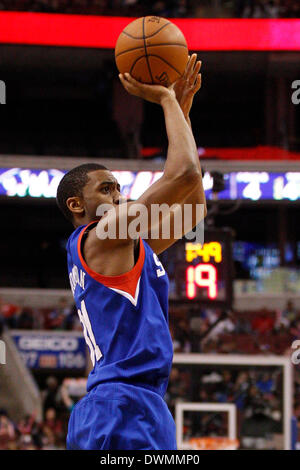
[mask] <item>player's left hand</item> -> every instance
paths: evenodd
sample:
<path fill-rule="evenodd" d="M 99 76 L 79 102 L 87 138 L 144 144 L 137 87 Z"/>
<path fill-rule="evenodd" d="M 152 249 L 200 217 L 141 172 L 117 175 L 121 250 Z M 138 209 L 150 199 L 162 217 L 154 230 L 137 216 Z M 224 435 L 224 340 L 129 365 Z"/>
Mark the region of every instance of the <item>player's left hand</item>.
<path fill-rule="evenodd" d="M 201 75 L 199 72 L 201 68 L 201 61 L 197 61 L 197 54 L 193 54 L 189 58 L 185 71 L 183 75 L 180 79 L 176 81 L 174 85 L 174 89 L 176 96 L 177 100 L 179 103 L 186 119 L 190 118 L 189 117 L 189 113 L 191 109 L 193 101 L 194 95 L 198 92 L 201 87 Z"/>

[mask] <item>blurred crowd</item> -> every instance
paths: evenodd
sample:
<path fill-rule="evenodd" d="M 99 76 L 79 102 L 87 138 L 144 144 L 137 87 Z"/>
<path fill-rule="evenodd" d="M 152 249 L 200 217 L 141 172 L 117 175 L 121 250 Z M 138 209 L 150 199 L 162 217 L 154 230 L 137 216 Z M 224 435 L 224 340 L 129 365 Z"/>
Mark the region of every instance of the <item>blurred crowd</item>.
<path fill-rule="evenodd" d="M 278 367 L 268 370 L 263 368 L 261 373 L 258 367 L 244 371 L 240 369 L 215 366 L 209 369 L 207 367 L 197 368 L 197 373 L 190 367 L 175 366 L 172 370 L 166 400 L 172 413 L 174 413 L 175 405 L 180 402 L 221 403 L 234 403 L 237 408 L 238 427 L 242 448 L 255 448 L 257 440 L 263 441 L 263 447 L 268 449 L 269 445 L 266 440 L 271 440 L 275 434 L 281 434 L 282 430 L 282 372 Z M 227 418 L 226 413 L 206 413 L 184 412 L 184 438 L 211 437 L 228 435 Z"/>
<path fill-rule="evenodd" d="M 216 403 L 234 403 L 237 408 L 237 418 L 238 432 L 242 448 L 274 448 L 278 446 L 273 437 L 282 435 L 282 413 L 283 407 L 282 384 L 283 378 L 281 368 L 276 367 L 262 368 L 253 367 L 244 371 L 235 367 L 205 366 L 201 367 L 188 365 L 177 365 L 172 368 L 167 392 L 165 399 L 171 412 L 174 414 L 176 404 L 185 402 Z M 69 414 L 77 400 L 70 398 L 65 382 L 71 379 L 61 379 L 50 375 L 41 391 L 43 400 L 43 419 L 38 421 L 34 412 L 31 416 L 25 416 L 18 420 L 12 420 L 5 410 L 0 410 L 0 450 L 54 450 L 65 449 Z M 228 431 L 226 414 L 215 412 L 205 413 L 185 412 L 183 433 L 185 440 L 204 436 L 208 437 L 225 436 Z M 297 367 L 295 371 L 294 408 L 294 414 L 299 423 L 300 411 L 300 371 Z"/>
<path fill-rule="evenodd" d="M 67 431 L 67 427 L 70 410 L 72 409 L 73 403 L 67 393 L 64 382 L 60 383 L 59 379 L 54 376 L 48 376 L 45 385 L 41 390 L 43 408 L 43 415 L 42 420 L 38 420 L 35 412 L 31 415 L 27 415 L 16 421 L 12 420 L 5 409 L 0 410 L 0 450 L 54 450 L 65 449 L 65 442 Z"/>
<path fill-rule="evenodd" d="M 52 13 L 80 14 L 95 15 L 126 16 L 142 16 L 146 14 L 151 14 L 169 17 L 184 17 L 188 16 L 193 12 L 194 0 L 157 0 L 159 1 L 141 0 L 0 0 L 0 10 L 41 12 Z"/>
<path fill-rule="evenodd" d="M 238 426 L 243 448 L 276 448 L 274 437 L 282 432 L 282 371 L 278 368 L 263 369 L 255 368 L 245 370 L 215 366 L 209 369 L 204 366 L 195 373 L 192 367 L 178 366 L 172 368 L 166 402 L 173 413 L 177 402 L 194 402 L 235 403 L 238 411 Z M 266 309 L 255 312 L 225 312 L 207 309 L 201 312 L 194 310 L 188 311 L 178 308 L 172 313 L 170 326 L 175 353 L 194 353 L 198 352 L 215 354 L 222 353 L 291 355 L 291 346 L 293 341 L 300 338 L 300 312 L 290 299 L 283 310 L 273 311 Z M 225 413 L 213 413 L 207 414 L 185 412 L 184 433 L 186 439 L 193 437 L 226 435 L 227 419 Z M 294 413 L 298 423 L 298 433 L 300 429 L 300 366 L 294 365 Z"/>
<path fill-rule="evenodd" d="M 63 297 L 57 300 L 57 305 L 52 308 L 42 308 L 22 307 L 13 303 L 5 302 L 0 296 L 0 331 L 5 327 L 12 329 L 25 329 L 29 330 L 33 329 L 52 330 L 72 330 L 81 331 L 81 327 L 77 312 L 75 305 L 69 303 L 67 299 Z"/>
<path fill-rule="evenodd" d="M 181 308 L 171 311 L 170 318 L 170 328 L 173 339 L 174 352 L 229 353 L 252 354 L 282 354 L 291 345 L 293 340 L 300 338 L 300 312 L 295 307 L 293 302 L 289 300 L 284 309 L 279 309 L 275 311 L 264 308 L 258 311 L 241 312 L 235 311 L 231 312 L 219 310 L 206 309 L 202 310 Z"/>
<path fill-rule="evenodd" d="M 237 17 L 264 18 L 300 18 L 299 0 L 220 0 L 216 2 L 211 2 L 208 0 L 158 0 L 154 1 L 146 0 L 0 0 L 0 10 L 21 11 L 56 13 L 123 16 L 133 16 L 154 15 L 168 17 Z"/>
<path fill-rule="evenodd" d="M 243 448 L 275 448 L 274 436 L 281 434 L 283 401 L 282 390 L 282 371 L 280 367 L 248 368 L 244 370 L 234 367 L 179 365 L 175 365 L 171 371 L 166 401 L 173 414 L 177 402 L 198 402 L 235 403 L 238 411 L 238 426 Z M 291 355 L 291 343 L 300 337 L 300 312 L 290 299 L 283 310 L 273 311 L 266 309 L 255 312 L 231 312 L 219 310 L 190 308 L 183 305 L 170 306 L 170 329 L 175 353 L 209 353 L 270 354 Z M 0 411 L 0 449 L 57 449 L 64 448 L 69 414 L 77 399 L 71 396 L 62 378 L 48 377 L 41 387 L 43 400 L 43 420 L 39 423 L 34 416 L 27 416 L 17 422 L 13 422 L 4 410 Z M 81 329 L 75 308 L 64 298 L 60 298 L 55 308 L 46 310 L 24 309 L 1 300 L 0 305 L 2 324 L 10 328 L 44 328 L 52 330 L 67 329 Z M 192 413 L 186 412 L 184 420 L 184 439 L 200 436 L 219 436 L 226 435 L 227 424 L 226 413 Z M 300 366 L 294 366 L 294 415 L 300 419 Z M 83 395 L 85 386 L 81 388 Z"/>
<path fill-rule="evenodd" d="M 235 17 L 254 18 L 300 18 L 300 5 L 298 0 L 236 0 Z"/>
<path fill-rule="evenodd" d="M 258 311 L 227 311 L 205 308 L 205 309 L 181 307 L 177 308 L 170 307 L 170 328 L 175 352 L 232 353 L 245 353 L 252 354 L 266 352 L 266 353 L 281 354 L 283 350 L 289 346 L 293 340 L 300 338 L 300 313 L 290 299 L 284 309 L 279 309 L 275 311 L 264 308 Z M 0 331 L 5 327 L 16 329 L 62 330 L 66 331 L 70 330 L 81 331 L 81 326 L 75 304 L 70 303 L 67 297 L 62 297 L 57 300 L 57 305 L 51 308 L 42 308 L 22 307 L 10 302 L 5 302 L 0 296 Z"/>
<path fill-rule="evenodd" d="M 5 410 L 0 410 L 0 450 L 54 450 L 65 449 L 65 443 L 66 429 L 64 429 L 62 420 L 57 417 L 56 410 L 53 408 L 49 408 L 44 415 L 44 419 L 42 422 L 38 422 L 34 415 L 25 417 L 16 422 L 11 419 Z"/>

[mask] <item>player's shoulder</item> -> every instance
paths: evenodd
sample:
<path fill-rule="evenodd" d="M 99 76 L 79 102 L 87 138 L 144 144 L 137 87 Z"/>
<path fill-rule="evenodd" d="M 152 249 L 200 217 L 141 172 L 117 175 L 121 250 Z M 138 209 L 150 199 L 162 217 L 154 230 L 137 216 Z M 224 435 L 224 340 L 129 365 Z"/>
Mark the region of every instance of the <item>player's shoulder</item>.
<path fill-rule="evenodd" d="M 85 225 L 82 225 L 76 228 L 70 235 L 67 242 L 67 250 L 70 250 L 73 245 L 78 242 L 78 239 L 80 235 L 85 231 L 83 230 L 87 227 L 86 223 Z"/>
<path fill-rule="evenodd" d="M 140 238 L 139 241 L 140 239 L 140 243 L 142 243 L 144 247 L 145 250 L 151 254 L 154 253 L 150 245 L 147 241 L 146 239 Z"/>
<path fill-rule="evenodd" d="M 151 243 L 148 242 L 146 238 L 146 240 L 141 238 L 141 243 L 143 244 L 143 248 L 145 253 L 145 257 L 151 259 L 156 265 L 156 261 L 158 258 L 158 256 L 151 246 Z"/>

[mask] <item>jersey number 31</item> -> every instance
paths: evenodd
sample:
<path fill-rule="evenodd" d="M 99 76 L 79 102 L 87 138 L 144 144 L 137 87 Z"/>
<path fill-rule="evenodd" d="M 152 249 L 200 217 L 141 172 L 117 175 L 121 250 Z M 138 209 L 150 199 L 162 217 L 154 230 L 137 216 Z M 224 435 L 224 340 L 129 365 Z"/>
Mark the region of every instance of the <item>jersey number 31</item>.
<path fill-rule="evenodd" d="M 95 360 L 97 361 L 101 359 L 102 355 L 102 354 L 99 347 L 96 343 L 96 342 L 90 321 L 88 315 L 86 307 L 84 300 L 82 300 L 81 303 L 81 309 L 82 310 L 78 309 L 78 313 L 80 321 L 82 324 L 83 328 L 83 332 L 85 339 L 90 351 L 90 355 L 93 366 L 95 365 Z"/>

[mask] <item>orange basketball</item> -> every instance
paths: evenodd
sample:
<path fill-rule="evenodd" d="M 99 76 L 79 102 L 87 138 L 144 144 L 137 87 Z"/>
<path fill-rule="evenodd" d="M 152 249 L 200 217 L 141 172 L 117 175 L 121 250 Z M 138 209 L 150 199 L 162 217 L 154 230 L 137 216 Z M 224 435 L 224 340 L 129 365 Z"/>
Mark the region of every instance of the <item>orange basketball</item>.
<path fill-rule="evenodd" d="M 136 79 L 144 83 L 168 86 L 177 80 L 183 73 L 187 64 L 188 58 L 188 47 L 184 36 L 180 29 L 174 24 L 168 20 L 160 17 L 150 16 L 139 18 L 131 22 L 121 33 L 117 41 L 115 49 L 115 58 L 117 67 L 120 73 L 129 73 Z"/>

